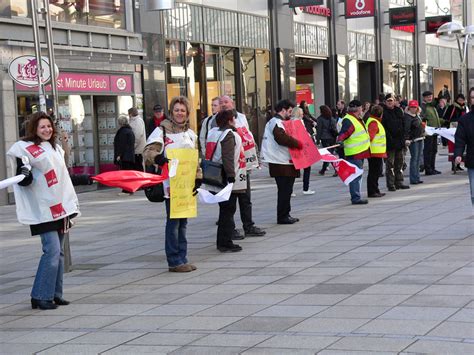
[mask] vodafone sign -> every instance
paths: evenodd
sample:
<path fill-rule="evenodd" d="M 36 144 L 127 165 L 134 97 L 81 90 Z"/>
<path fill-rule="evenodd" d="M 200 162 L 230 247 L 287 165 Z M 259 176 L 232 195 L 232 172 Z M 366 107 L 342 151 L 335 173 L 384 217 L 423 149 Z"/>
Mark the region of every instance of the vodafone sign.
<path fill-rule="evenodd" d="M 350 18 L 373 17 L 375 14 L 375 0 L 345 0 L 345 15 L 346 19 Z"/>

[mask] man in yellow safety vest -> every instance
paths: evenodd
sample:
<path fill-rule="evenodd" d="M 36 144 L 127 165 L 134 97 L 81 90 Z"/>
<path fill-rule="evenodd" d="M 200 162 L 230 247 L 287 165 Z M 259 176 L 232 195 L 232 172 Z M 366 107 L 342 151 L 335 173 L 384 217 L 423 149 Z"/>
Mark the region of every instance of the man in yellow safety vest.
<path fill-rule="evenodd" d="M 364 160 L 370 158 L 370 139 L 365 127 L 363 120 L 361 119 L 362 111 L 362 106 L 361 102 L 357 100 L 353 100 L 348 104 L 347 113 L 342 122 L 342 126 L 337 141 L 344 146 L 344 151 L 345 159 L 359 168 L 362 169 Z M 351 201 L 353 205 L 358 205 L 367 204 L 368 200 L 361 198 L 361 185 L 362 175 L 360 175 L 349 184 L 349 189 L 351 197 Z"/>
<path fill-rule="evenodd" d="M 385 130 L 381 122 L 383 111 L 383 107 L 376 105 L 371 108 L 369 117 L 366 122 L 366 128 L 368 132 L 370 140 L 370 158 L 368 159 L 369 169 L 367 180 L 367 187 L 368 197 L 381 197 L 386 194 L 379 191 L 378 180 L 382 173 L 383 167 L 383 158 L 387 158 L 386 147 L 386 137 Z"/>

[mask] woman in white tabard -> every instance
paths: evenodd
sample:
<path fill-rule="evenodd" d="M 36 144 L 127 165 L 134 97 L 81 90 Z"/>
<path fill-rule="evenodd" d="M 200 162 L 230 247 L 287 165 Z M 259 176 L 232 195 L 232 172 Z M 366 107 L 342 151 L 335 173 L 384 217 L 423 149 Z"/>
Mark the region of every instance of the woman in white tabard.
<path fill-rule="evenodd" d="M 7 153 L 14 170 L 17 174 L 24 174 L 26 178 L 14 186 L 14 190 L 17 216 L 20 223 L 30 226 L 31 234 L 40 236 L 42 244 L 43 255 L 41 257 L 31 293 L 31 304 L 33 309 L 53 309 L 70 303 L 63 298 L 63 280 L 64 258 L 63 246 L 65 234 L 71 226 L 71 219 L 79 214 L 79 207 L 78 200 L 65 163 L 64 152 L 60 145 L 56 141 L 57 132 L 52 118 L 43 112 L 37 112 L 29 117 L 26 129 L 26 136 L 12 146 Z"/>

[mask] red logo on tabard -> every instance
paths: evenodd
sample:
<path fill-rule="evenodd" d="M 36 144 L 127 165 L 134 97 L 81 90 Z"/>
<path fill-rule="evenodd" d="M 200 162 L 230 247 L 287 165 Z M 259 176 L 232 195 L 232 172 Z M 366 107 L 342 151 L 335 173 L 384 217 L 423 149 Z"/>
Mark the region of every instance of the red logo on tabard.
<path fill-rule="evenodd" d="M 239 168 L 241 168 L 241 169 L 246 167 L 246 160 L 243 148 L 243 146 L 239 154 Z"/>
<path fill-rule="evenodd" d="M 44 174 L 48 187 L 50 187 L 58 183 L 58 180 L 54 169 L 51 170 L 45 174 Z"/>
<path fill-rule="evenodd" d="M 212 155 L 214 152 L 216 148 L 217 144 L 217 142 L 207 142 L 206 145 L 206 151 L 205 158 L 206 160 L 210 160 Z"/>
<path fill-rule="evenodd" d="M 60 217 L 66 214 L 66 213 L 61 203 L 58 204 L 53 206 L 50 206 L 50 208 L 52 215 L 53 219 L 59 218 Z"/>
<path fill-rule="evenodd" d="M 168 137 L 165 137 L 164 142 L 165 146 L 169 145 L 170 144 L 174 143 L 174 141 Z"/>
<path fill-rule="evenodd" d="M 238 127 L 237 129 L 237 133 L 238 133 L 242 140 L 242 144 L 244 148 L 245 152 L 246 151 L 255 147 L 255 143 L 253 137 L 246 127 Z"/>
<path fill-rule="evenodd" d="M 42 147 L 41 147 L 37 145 L 33 144 L 27 147 L 26 146 L 26 150 L 35 158 L 36 158 L 41 155 L 44 151 Z"/>
<path fill-rule="evenodd" d="M 345 0 L 345 17 L 348 18 L 373 17 L 375 14 L 375 0 Z"/>

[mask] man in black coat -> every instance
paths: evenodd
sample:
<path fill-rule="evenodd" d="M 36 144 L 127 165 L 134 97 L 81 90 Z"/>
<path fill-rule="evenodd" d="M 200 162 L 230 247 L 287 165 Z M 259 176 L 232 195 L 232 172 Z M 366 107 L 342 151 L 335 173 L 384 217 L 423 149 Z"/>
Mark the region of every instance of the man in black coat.
<path fill-rule="evenodd" d="M 135 136 L 129 122 L 127 115 L 120 115 L 118 119 L 118 123 L 120 127 L 116 134 L 114 138 L 114 164 L 118 165 L 120 170 L 135 170 L 135 152 L 134 148 L 135 140 Z M 130 193 L 124 190 L 118 195 L 131 195 L 134 193 Z"/>
<path fill-rule="evenodd" d="M 404 184 L 403 168 L 404 158 L 404 150 L 408 138 L 406 132 L 404 114 L 400 108 L 395 106 L 395 98 L 393 94 L 386 94 L 384 109 L 382 120 L 382 124 L 385 128 L 387 144 L 386 175 L 387 185 L 388 191 L 395 191 L 398 189 L 407 189 L 410 187 Z"/>
<path fill-rule="evenodd" d="M 470 185 L 470 190 L 472 205 L 474 208 L 474 87 L 472 87 L 469 92 L 469 101 L 471 109 L 469 113 L 459 118 L 455 136 L 455 148 L 454 152 L 455 160 L 456 165 L 461 163 L 464 151 L 467 147 L 465 158 L 465 167 L 467 168 Z"/>

